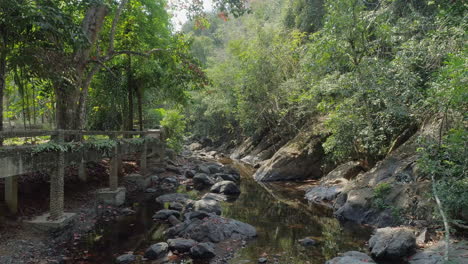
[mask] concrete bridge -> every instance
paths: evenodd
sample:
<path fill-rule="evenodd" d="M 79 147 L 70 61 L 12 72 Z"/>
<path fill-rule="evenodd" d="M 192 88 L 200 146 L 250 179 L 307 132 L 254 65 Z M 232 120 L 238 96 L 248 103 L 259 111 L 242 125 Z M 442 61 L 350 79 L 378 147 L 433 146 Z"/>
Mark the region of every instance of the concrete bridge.
<path fill-rule="evenodd" d="M 118 174 L 122 164 L 122 156 L 129 154 L 139 154 L 140 164 L 140 174 L 145 176 L 147 168 L 147 157 L 152 156 L 161 160 L 164 158 L 165 147 L 161 130 L 135 131 L 84 131 L 56 130 L 52 131 L 36 130 L 28 131 L 0 131 L 0 139 L 39 137 L 50 137 L 49 141 L 43 144 L 14 146 L 6 146 L 0 147 L 0 178 L 5 178 L 5 202 L 11 213 L 16 214 L 18 209 L 18 175 L 39 171 L 47 171 L 50 176 L 50 205 L 48 213 L 28 222 L 43 229 L 59 227 L 65 225 L 73 219 L 74 213 L 64 213 L 64 176 L 65 166 L 79 164 L 79 179 L 86 181 L 85 163 L 91 161 L 97 161 L 110 157 L 110 166 L 109 187 L 98 191 L 97 198 L 103 202 L 115 205 L 121 205 L 125 199 L 125 188 L 119 187 Z M 99 136 L 101 140 L 87 140 L 86 137 Z M 75 139 L 72 141 L 65 140 L 71 138 Z"/>

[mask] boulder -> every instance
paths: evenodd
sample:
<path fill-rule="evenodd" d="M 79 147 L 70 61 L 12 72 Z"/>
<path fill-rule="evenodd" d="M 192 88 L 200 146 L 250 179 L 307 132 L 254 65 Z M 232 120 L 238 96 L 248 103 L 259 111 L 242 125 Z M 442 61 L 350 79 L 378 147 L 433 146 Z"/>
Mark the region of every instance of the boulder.
<path fill-rule="evenodd" d="M 192 178 L 194 177 L 196 172 L 193 170 L 186 170 L 184 174 L 186 178 Z"/>
<path fill-rule="evenodd" d="M 132 254 L 125 254 L 116 258 L 116 263 L 119 264 L 130 264 L 135 262 L 136 260 L 136 256 Z"/>
<path fill-rule="evenodd" d="M 162 220 L 166 220 L 172 215 L 176 217 L 180 217 L 180 212 L 175 210 L 164 209 L 155 213 L 152 217 L 153 219 Z"/>
<path fill-rule="evenodd" d="M 144 257 L 149 260 L 154 260 L 162 258 L 166 256 L 168 252 L 169 248 L 168 244 L 163 242 L 161 242 L 159 243 L 151 245 L 146 251 L 145 250 Z"/>
<path fill-rule="evenodd" d="M 184 209 L 184 205 L 182 203 L 176 202 L 171 202 L 169 205 L 168 209 L 172 210 L 181 211 Z"/>
<path fill-rule="evenodd" d="M 399 227 L 397 228 L 385 227 L 387 228 L 383 228 L 377 229 L 375 233 L 369 241 L 369 247 L 371 251 L 371 255 L 377 259 L 400 260 L 408 256 L 413 253 L 416 247 L 416 238 L 413 231 L 411 229 Z"/>
<path fill-rule="evenodd" d="M 330 172 L 319 181 L 322 183 L 328 183 L 343 179 L 348 180 L 355 178 L 363 169 L 358 161 L 351 161 L 346 163 L 345 163 L 338 166 Z"/>
<path fill-rule="evenodd" d="M 210 193 L 205 193 L 207 194 L 203 195 L 201 199 L 206 200 L 212 200 L 219 201 L 219 202 L 228 200 L 227 196 L 223 195 L 224 194 Z"/>
<path fill-rule="evenodd" d="M 322 143 L 324 139 L 321 135 L 314 134 L 314 129 L 307 129 L 302 131 L 292 140 L 282 147 L 274 154 L 272 158 L 267 161 L 258 169 L 254 175 L 254 179 L 257 181 L 278 181 L 293 180 L 311 178 L 320 178 L 322 174 L 321 166 L 324 155 L 324 151 L 322 147 Z"/>
<path fill-rule="evenodd" d="M 211 187 L 210 192 L 216 193 L 220 193 L 228 195 L 238 194 L 240 193 L 240 189 L 238 187 L 234 182 L 230 181 L 222 181 L 215 184 Z"/>
<path fill-rule="evenodd" d="M 197 173 L 192 179 L 194 184 L 197 189 L 201 189 L 212 186 L 215 182 L 208 174 L 204 173 Z"/>
<path fill-rule="evenodd" d="M 343 186 L 337 185 L 333 186 L 317 186 L 310 189 L 306 192 L 305 197 L 308 201 L 315 203 L 321 204 L 331 202 L 342 192 Z"/>
<path fill-rule="evenodd" d="M 166 167 L 166 170 L 174 173 L 178 175 L 181 175 L 182 173 L 180 169 L 180 168 L 177 167 L 172 165 L 170 165 Z"/>
<path fill-rule="evenodd" d="M 263 257 L 261 258 L 259 258 L 258 261 L 259 264 L 263 264 L 268 262 L 268 259 Z"/>
<path fill-rule="evenodd" d="M 200 242 L 211 242 L 216 243 L 230 239 L 240 240 L 252 238 L 256 236 L 256 229 L 251 225 L 232 219 L 226 218 L 213 214 L 209 214 L 209 216 L 202 219 L 192 218 L 187 219 L 182 223 L 167 230 L 166 234 L 168 238 L 181 237 L 189 238 Z"/>
<path fill-rule="evenodd" d="M 213 243 L 208 242 L 206 243 L 200 243 L 196 245 L 190 249 L 190 254 L 192 258 L 197 259 L 208 259 L 212 258 L 216 256 L 215 252 L 214 245 Z"/>
<path fill-rule="evenodd" d="M 191 144 L 190 143 L 189 148 L 192 152 L 193 151 L 202 149 L 203 146 L 201 146 L 203 145 L 197 142 L 195 142 Z"/>
<path fill-rule="evenodd" d="M 172 194 L 168 194 L 162 195 L 156 198 L 156 202 L 163 204 L 165 203 L 178 202 L 184 204 L 185 204 L 189 197 L 187 194 L 175 193 L 170 193 Z"/>
<path fill-rule="evenodd" d="M 375 263 L 372 258 L 365 254 L 361 252 L 353 251 L 348 251 L 338 257 L 336 257 L 326 262 L 325 264 L 375 264 Z"/>
<path fill-rule="evenodd" d="M 210 168 L 205 164 L 200 164 L 196 166 L 196 170 L 198 173 L 202 173 L 209 174 L 211 173 Z"/>
<path fill-rule="evenodd" d="M 210 172 L 210 174 L 214 174 L 222 172 L 223 170 L 221 165 L 214 163 L 210 163 L 206 165 L 208 168 Z"/>
<path fill-rule="evenodd" d="M 203 219 L 207 218 L 211 216 L 211 214 L 205 211 L 195 211 L 187 213 L 184 215 L 187 220 L 198 219 L 202 220 Z"/>
<path fill-rule="evenodd" d="M 236 174 L 217 173 L 216 173 L 214 176 L 216 179 L 223 180 L 231 181 L 235 182 L 239 182 L 240 180 L 240 176 Z"/>
<path fill-rule="evenodd" d="M 298 240 L 298 241 L 302 246 L 307 247 L 316 245 L 316 241 L 312 239 L 309 238 L 306 238 L 302 239 Z"/>
<path fill-rule="evenodd" d="M 194 210 L 197 211 L 204 211 L 209 213 L 213 213 L 219 215 L 221 215 L 222 209 L 218 201 L 210 199 L 203 199 L 196 201 L 194 204 Z"/>
<path fill-rule="evenodd" d="M 168 245 L 170 250 L 173 251 L 177 251 L 178 253 L 182 253 L 189 252 L 192 247 L 196 245 L 196 241 L 195 241 L 191 239 L 175 238 L 177 239 L 169 239 L 167 242 Z"/>

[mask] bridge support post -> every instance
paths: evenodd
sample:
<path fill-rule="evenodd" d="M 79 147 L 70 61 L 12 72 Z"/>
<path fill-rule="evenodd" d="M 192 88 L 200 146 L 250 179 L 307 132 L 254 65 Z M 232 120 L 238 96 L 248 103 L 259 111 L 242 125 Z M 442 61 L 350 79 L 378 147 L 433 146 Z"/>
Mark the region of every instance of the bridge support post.
<path fill-rule="evenodd" d="M 5 178 L 5 201 L 10 212 L 14 214 L 16 214 L 18 210 L 18 176 L 11 176 L 13 177 L 9 177 Z"/>
<path fill-rule="evenodd" d="M 83 156 L 82 156 L 80 164 L 78 170 L 78 176 L 81 181 L 86 182 L 87 180 L 86 163 L 86 162 Z"/>
<path fill-rule="evenodd" d="M 119 156 L 118 143 L 115 144 L 118 144 L 114 147 L 113 154 L 113 155 L 110 160 L 110 168 L 109 183 L 109 187 L 111 191 L 113 191 L 117 190 L 118 186 L 118 180 L 119 160 Z"/>
<path fill-rule="evenodd" d="M 147 142 L 148 141 L 144 140 L 143 147 L 141 154 L 140 161 L 140 173 L 142 176 L 146 176 L 147 172 L 147 163 L 148 149 Z"/>
<path fill-rule="evenodd" d="M 65 155 L 63 151 L 59 151 L 57 155 L 57 164 L 55 172 L 51 174 L 50 179 L 50 220 L 56 220 L 62 217 L 64 212 L 64 177 L 65 159 Z M 59 143 L 64 143 L 64 136 L 63 131 L 59 130 L 58 139 Z"/>

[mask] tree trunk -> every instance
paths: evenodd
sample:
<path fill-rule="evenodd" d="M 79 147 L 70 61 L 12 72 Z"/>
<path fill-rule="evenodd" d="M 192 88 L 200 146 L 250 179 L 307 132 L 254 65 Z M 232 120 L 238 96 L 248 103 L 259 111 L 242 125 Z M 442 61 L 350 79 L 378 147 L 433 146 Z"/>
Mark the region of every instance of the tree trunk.
<path fill-rule="evenodd" d="M 3 39 L 1 46 L 0 53 L 0 131 L 3 131 L 3 102 L 4 92 L 6 81 L 6 58 L 7 52 L 6 41 Z M 4 145 L 3 144 L 3 138 L 0 138 L 0 146 Z"/>
<path fill-rule="evenodd" d="M 139 87 L 137 89 L 138 110 L 139 126 L 139 130 L 142 131 L 143 131 L 143 120 L 142 103 L 142 89 L 143 88 Z"/>
<path fill-rule="evenodd" d="M 83 125 L 80 110 L 85 107 L 85 102 L 80 104 L 82 89 L 87 82 L 88 77 L 87 70 L 92 50 L 95 49 L 95 44 L 107 13 L 107 7 L 103 4 L 91 5 L 86 13 L 82 23 L 82 29 L 85 34 L 88 41 L 88 45 L 76 51 L 73 56 L 73 69 L 70 73 L 70 78 L 71 82 L 67 81 L 63 78 L 54 82 L 54 88 L 56 99 L 56 125 L 57 129 L 72 130 L 82 129 Z"/>
<path fill-rule="evenodd" d="M 131 55 L 128 55 L 127 79 L 128 99 L 128 111 L 127 130 L 132 132 L 133 128 L 134 109 L 133 90 L 134 92 L 131 64 L 132 63 L 131 59 Z"/>

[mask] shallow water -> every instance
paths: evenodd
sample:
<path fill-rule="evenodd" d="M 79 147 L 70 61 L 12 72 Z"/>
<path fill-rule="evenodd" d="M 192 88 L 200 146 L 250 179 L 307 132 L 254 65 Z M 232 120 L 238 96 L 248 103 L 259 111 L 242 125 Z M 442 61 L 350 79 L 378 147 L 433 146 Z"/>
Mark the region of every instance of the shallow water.
<path fill-rule="evenodd" d="M 230 262 L 234 264 L 247 263 L 257 263 L 259 257 L 265 257 L 269 259 L 268 263 L 309 264 L 322 263 L 341 252 L 363 249 L 371 231 L 357 225 L 342 225 L 332 215 L 332 211 L 328 208 L 308 205 L 304 198 L 304 192 L 296 188 L 294 183 L 281 183 L 259 184 L 252 179 L 253 170 L 249 167 L 238 163 L 232 164 L 241 171 L 242 178 L 241 189 L 242 193 L 235 201 L 223 203 L 223 216 L 239 220 L 250 224 L 256 227 L 258 235 L 256 239 L 249 241 L 246 247 L 237 252 Z M 116 257 L 127 252 L 141 254 L 148 245 L 166 240 L 161 234 L 167 226 L 155 223 L 150 219 L 154 212 L 161 208 L 153 202 L 134 204 L 136 215 L 119 217 L 119 221 L 100 221 L 94 231 L 74 246 L 78 255 L 82 255 L 81 262 L 75 260 L 68 263 L 114 263 Z M 305 248 L 301 246 L 298 240 L 307 237 L 312 238 L 318 242 L 315 246 Z M 100 209 L 112 212 L 112 207 Z"/>
<path fill-rule="evenodd" d="M 287 183 L 278 183 L 260 184 L 254 181 L 251 176 L 252 172 L 244 168 L 240 170 L 243 177 L 241 188 L 242 193 L 234 203 L 224 203 L 223 216 L 233 218 L 251 224 L 257 228 L 258 236 L 255 240 L 249 242 L 246 247 L 237 253 L 230 263 L 257 263 L 259 257 L 265 257 L 269 259 L 269 263 L 292 263 L 297 264 L 308 263 L 312 264 L 319 263 L 323 264 L 326 260 L 335 256 L 339 253 L 351 250 L 359 250 L 364 247 L 370 235 L 370 230 L 358 225 L 343 225 L 333 217 L 331 209 L 315 206 L 309 206 L 304 198 L 304 192 L 294 188 L 295 184 Z M 305 248 L 296 241 L 306 237 L 312 238 L 318 242 L 315 246 Z M 243 165 L 235 163 L 236 168 Z"/>

